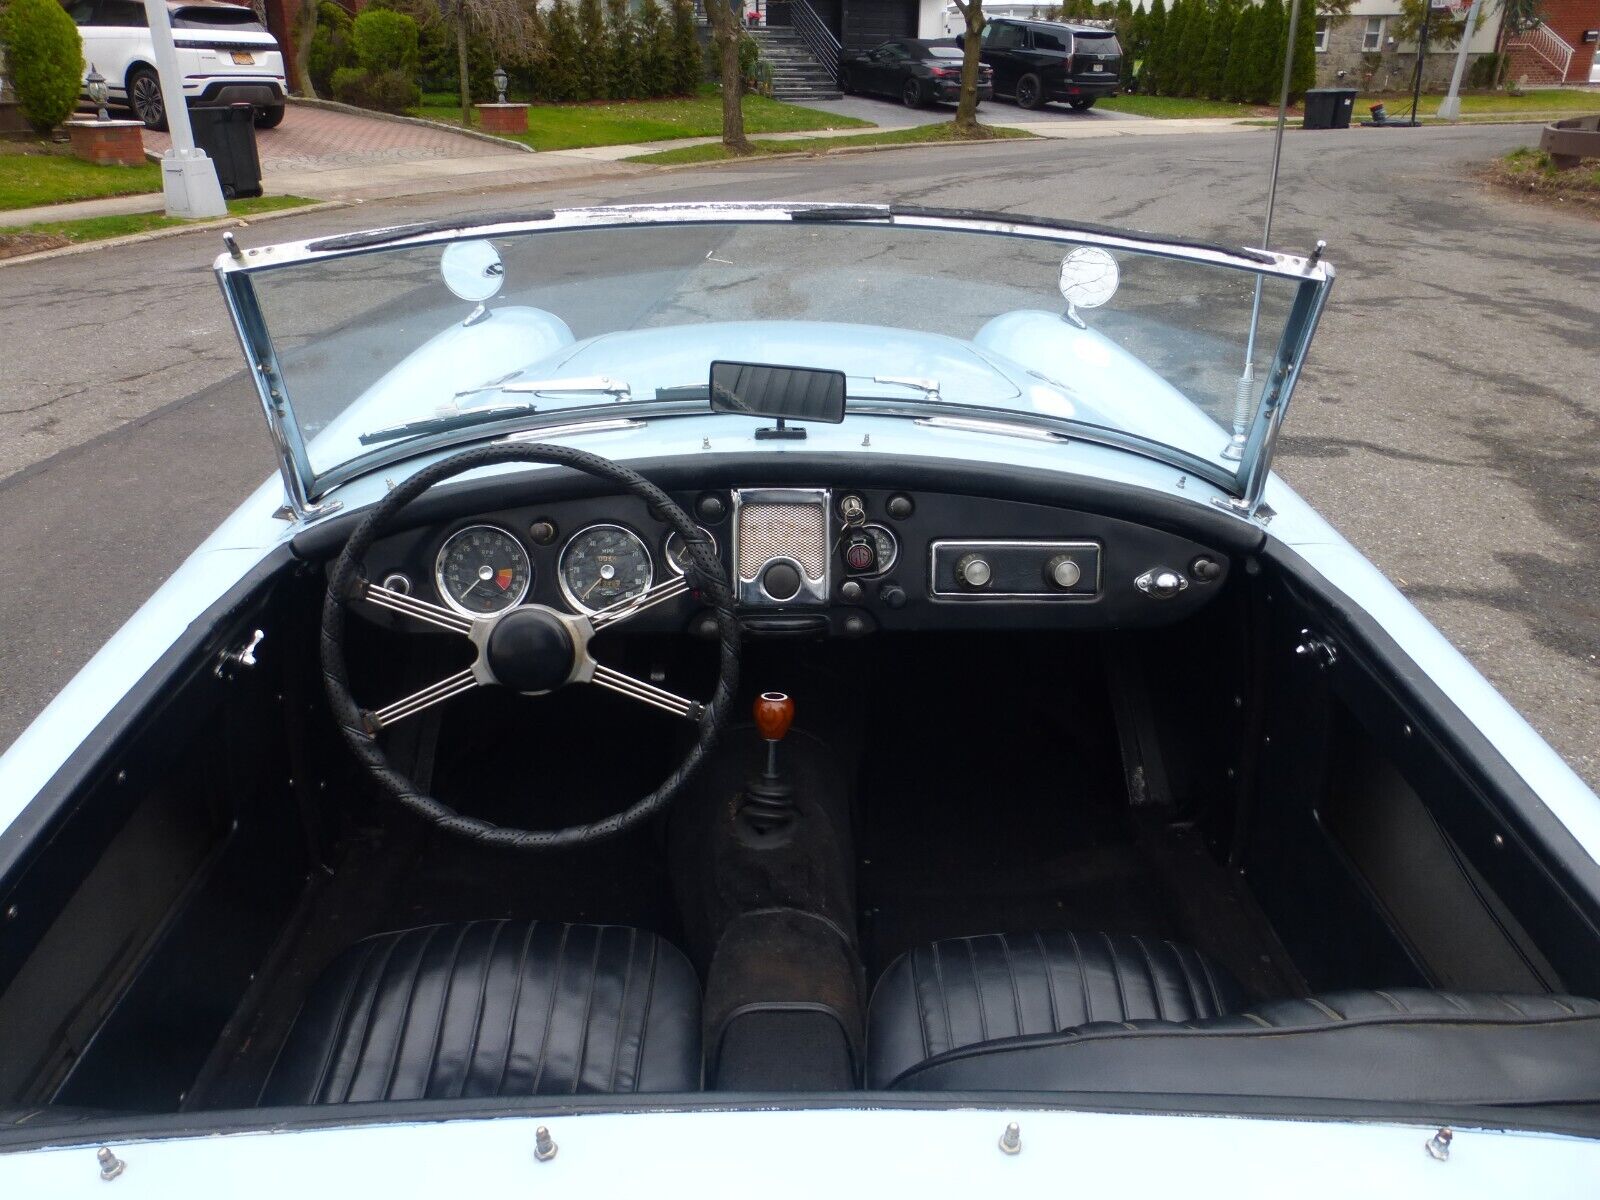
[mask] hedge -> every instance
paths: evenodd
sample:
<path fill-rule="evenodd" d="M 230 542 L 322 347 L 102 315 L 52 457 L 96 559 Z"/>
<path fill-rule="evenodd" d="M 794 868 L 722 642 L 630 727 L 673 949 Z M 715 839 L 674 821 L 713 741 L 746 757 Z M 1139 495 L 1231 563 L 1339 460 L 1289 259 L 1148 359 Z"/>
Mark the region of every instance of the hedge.
<path fill-rule="evenodd" d="M 75 111 L 84 71 L 81 40 L 77 27 L 57 0 L 11 0 L 0 12 L 0 44 L 5 48 L 6 69 L 23 115 L 37 132 L 46 134 Z"/>

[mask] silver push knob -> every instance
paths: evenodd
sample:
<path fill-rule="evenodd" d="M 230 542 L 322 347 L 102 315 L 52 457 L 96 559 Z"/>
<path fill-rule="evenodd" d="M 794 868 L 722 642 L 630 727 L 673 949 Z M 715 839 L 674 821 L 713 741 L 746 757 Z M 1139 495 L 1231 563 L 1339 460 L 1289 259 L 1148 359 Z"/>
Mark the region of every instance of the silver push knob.
<path fill-rule="evenodd" d="M 962 557 L 956 564 L 955 573 L 958 581 L 969 587 L 980 588 L 988 585 L 992 577 L 992 569 L 988 561 L 978 554 L 969 554 Z"/>
<path fill-rule="evenodd" d="M 1136 578 L 1135 585 L 1142 591 L 1156 599 L 1167 599 L 1175 596 L 1188 587 L 1188 580 L 1181 574 L 1171 569 L 1161 568 L 1152 568 Z"/>
<path fill-rule="evenodd" d="M 1061 554 L 1050 559 L 1046 566 L 1045 574 L 1047 582 L 1063 589 L 1069 589 L 1077 585 L 1082 576 L 1081 569 L 1076 561 L 1069 555 Z"/>

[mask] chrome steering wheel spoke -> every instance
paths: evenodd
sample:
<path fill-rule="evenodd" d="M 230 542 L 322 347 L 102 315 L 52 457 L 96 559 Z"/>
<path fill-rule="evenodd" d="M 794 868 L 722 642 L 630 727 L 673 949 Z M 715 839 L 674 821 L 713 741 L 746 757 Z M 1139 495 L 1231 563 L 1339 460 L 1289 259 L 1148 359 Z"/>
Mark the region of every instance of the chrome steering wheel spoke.
<path fill-rule="evenodd" d="M 595 663 L 589 681 L 598 686 L 678 716 L 698 722 L 703 717 L 706 706 L 599 663 Z"/>
<path fill-rule="evenodd" d="M 470 635 L 475 623 L 473 619 L 444 606 L 425 601 L 411 595 L 368 582 L 358 595 L 374 605 L 464 636 Z"/>
<path fill-rule="evenodd" d="M 402 720 L 437 704 L 480 686 L 481 681 L 474 669 L 469 667 L 430 685 L 381 709 L 365 714 L 375 734 Z"/>
<path fill-rule="evenodd" d="M 688 593 L 692 589 L 684 576 L 674 576 L 645 590 L 632 600 L 612 606 L 592 615 L 589 620 L 595 632 L 620 624 L 662 603 Z"/>

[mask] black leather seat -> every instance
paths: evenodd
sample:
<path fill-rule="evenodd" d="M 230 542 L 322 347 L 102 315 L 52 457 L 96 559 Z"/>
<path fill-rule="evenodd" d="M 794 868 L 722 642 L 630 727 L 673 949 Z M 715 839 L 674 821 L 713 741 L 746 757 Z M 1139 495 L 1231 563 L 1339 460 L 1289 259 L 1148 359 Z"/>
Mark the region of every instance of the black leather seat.
<path fill-rule="evenodd" d="M 681 951 L 650 933 L 622 927 L 519 921 L 478 921 L 376 935 L 346 950 L 324 971 L 301 1010 L 261 1096 L 265 1106 L 382 1100 L 699 1090 L 701 1080 L 701 1023 L 698 979 Z"/>
<path fill-rule="evenodd" d="M 1421 989 L 1353 990 L 1244 1006 L 1237 985 L 1198 952 L 1166 943 L 1105 935 L 1029 934 L 950 940 L 910 953 L 891 965 L 874 994 L 869 1018 L 868 1075 L 872 1087 L 936 1091 L 1138 1092 L 1171 1095 L 1291 1096 L 1495 1105 L 1600 1102 L 1600 1001 L 1570 996 L 1440 992 Z"/>
<path fill-rule="evenodd" d="M 886 1088 L 907 1071 L 932 1058 L 963 1047 L 1013 1037 L 1054 1033 L 1093 1022 L 1156 1019 L 1184 1022 L 1235 1011 L 1244 997 L 1241 988 L 1226 971 L 1196 950 L 1165 941 L 1125 935 L 1050 933 L 953 938 L 911 951 L 894 961 L 877 983 L 869 1010 L 868 1087 Z"/>

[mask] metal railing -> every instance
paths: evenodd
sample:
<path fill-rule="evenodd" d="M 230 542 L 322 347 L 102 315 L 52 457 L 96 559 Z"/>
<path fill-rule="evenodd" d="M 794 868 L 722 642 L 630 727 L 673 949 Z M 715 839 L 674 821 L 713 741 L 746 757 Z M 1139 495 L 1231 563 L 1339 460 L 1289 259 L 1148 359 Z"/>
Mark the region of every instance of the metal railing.
<path fill-rule="evenodd" d="M 839 78 L 839 63 L 840 43 L 807 0 L 791 0 L 790 7 L 791 27 L 816 60 L 836 83 Z"/>
<path fill-rule="evenodd" d="M 1547 62 L 1560 75 L 1560 81 L 1564 82 L 1575 52 L 1573 47 L 1552 30 L 1544 22 L 1539 22 L 1529 29 L 1512 35 L 1508 42 L 1509 46 L 1525 46 Z"/>

